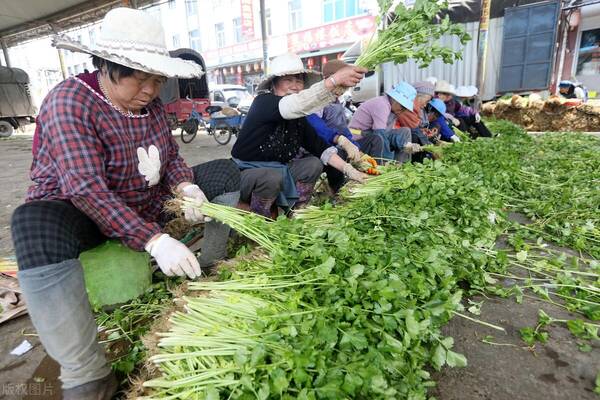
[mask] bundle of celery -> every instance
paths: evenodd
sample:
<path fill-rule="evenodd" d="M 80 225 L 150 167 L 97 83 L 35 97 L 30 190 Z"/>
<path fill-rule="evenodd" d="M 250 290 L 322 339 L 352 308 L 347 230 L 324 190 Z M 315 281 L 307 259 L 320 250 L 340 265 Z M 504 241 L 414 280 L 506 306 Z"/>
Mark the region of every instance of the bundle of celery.
<path fill-rule="evenodd" d="M 308 209 L 293 220 L 280 219 L 268 224 L 265 231 L 248 235 L 258 240 L 267 232 L 274 247 L 267 246 L 263 257 L 239 262 L 233 270 L 223 274 L 221 282 L 190 282 L 186 310 L 173 316 L 171 329 L 160 342 L 161 353 L 152 358 L 163 373 L 163 377 L 144 383 L 153 390 L 152 398 L 258 398 L 311 399 L 370 398 L 425 398 L 427 388 L 433 385 L 426 367 L 459 366 L 467 364 L 464 356 L 452 351 L 452 339 L 443 337 L 439 328 L 461 308 L 458 281 L 467 278 L 481 287 L 485 284 L 485 270 L 494 270 L 495 259 L 484 252 L 492 247 L 501 227 L 489 221 L 488 216 L 493 211 L 500 215 L 499 204 L 489 197 L 481 184 L 454 168 L 448 168 L 437 162 L 424 165 L 385 168 L 383 174 L 343 194 L 348 200 L 341 206 Z M 233 227 L 248 232 L 250 227 L 263 226 L 264 222 L 249 219 Z M 217 218 L 219 213 L 202 207 L 202 211 Z M 194 291 L 202 291 L 203 297 L 193 296 Z"/>
<path fill-rule="evenodd" d="M 461 25 L 451 23 L 447 15 L 439 20 L 435 21 L 447 7 L 447 2 L 440 2 L 436 0 L 417 0 L 412 7 L 407 9 L 401 1 L 391 13 L 387 14 L 393 0 L 379 0 L 380 15 L 377 22 L 388 21 L 388 15 L 392 19 L 371 38 L 363 52 L 355 62 L 356 65 L 371 69 L 382 63 L 391 62 L 398 64 L 403 64 L 412 59 L 418 61 L 420 68 L 425 68 L 434 60 L 440 58 L 446 63 L 452 63 L 456 60 L 462 58 L 462 50 L 454 50 L 443 46 L 438 42 L 443 35 L 455 35 L 459 40 L 461 44 L 467 43 L 471 38 L 464 30 Z"/>
<path fill-rule="evenodd" d="M 537 144 L 550 154 L 551 164 L 539 153 L 540 161 L 532 161 L 531 140 L 512 125 L 493 125 L 502 132 L 500 138 L 455 144 L 444 149 L 448 160 L 415 165 L 389 166 L 362 186 L 344 189 L 342 204 L 308 208 L 295 218 L 270 222 L 237 210 L 206 204 L 200 208 L 205 214 L 226 221 L 262 246 L 262 253 L 251 259 L 240 260 L 233 270 L 224 270 L 218 282 L 190 282 L 185 311 L 172 315 L 170 332 L 163 334 L 159 353 L 152 358 L 163 375 L 144 384 L 151 389 L 150 398 L 185 399 L 282 399 L 399 398 L 424 399 L 433 383 L 427 370 L 466 365 L 466 358 L 452 350 L 453 340 L 442 335 L 440 328 L 454 315 L 471 318 L 462 313 L 460 282 L 473 290 L 522 297 L 528 289 L 555 305 L 558 297 L 566 301 L 559 305 L 581 314 L 581 319 L 566 322 L 571 331 L 584 340 L 597 340 L 597 325 L 582 319 L 600 320 L 600 272 L 596 258 L 597 212 L 600 202 L 593 188 L 598 179 L 598 141 L 581 137 L 568 138 L 572 144 L 561 143 L 551 135 Z M 518 251 L 514 256 L 494 247 L 497 237 L 513 228 L 502 212 L 510 200 L 537 220 L 554 220 L 536 229 L 552 238 L 564 215 L 578 225 L 560 234 L 567 242 L 590 251 L 593 256 L 570 259 L 546 250 L 543 254 L 534 254 L 520 229 L 508 237 Z M 528 174 L 538 174 L 537 167 L 560 180 L 556 183 L 531 181 Z M 523 285 L 503 286 L 503 278 L 522 279 Z M 543 202 L 533 190 L 552 197 L 552 205 Z M 529 277 L 514 276 L 509 267 L 527 271 Z M 570 150 L 571 158 L 559 157 L 561 145 Z M 566 190 L 577 195 L 572 201 L 559 195 Z M 544 315 L 543 324 L 564 322 Z M 543 337 L 537 329 L 526 334 Z M 575 175 L 577 168 L 588 173 Z M 582 244 L 579 238 L 593 239 Z"/>

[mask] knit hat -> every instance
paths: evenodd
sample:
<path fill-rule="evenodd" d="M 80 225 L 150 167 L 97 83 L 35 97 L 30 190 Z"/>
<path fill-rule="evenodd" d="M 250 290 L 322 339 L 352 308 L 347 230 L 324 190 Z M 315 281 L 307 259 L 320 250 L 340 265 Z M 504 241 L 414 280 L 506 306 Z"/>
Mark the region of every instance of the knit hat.
<path fill-rule="evenodd" d="M 341 69 L 349 65 L 349 64 L 346 63 L 340 60 L 334 59 L 336 60 L 331 60 L 326 63 L 323 67 L 322 71 L 323 77 L 323 79 L 326 79 Z"/>
<path fill-rule="evenodd" d="M 412 85 L 415 89 L 417 93 L 418 94 L 423 94 L 428 95 L 433 97 L 434 95 L 434 85 L 431 83 L 427 81 L 420 81 L 422 82 L 417 82 L 412 84 Z"/>

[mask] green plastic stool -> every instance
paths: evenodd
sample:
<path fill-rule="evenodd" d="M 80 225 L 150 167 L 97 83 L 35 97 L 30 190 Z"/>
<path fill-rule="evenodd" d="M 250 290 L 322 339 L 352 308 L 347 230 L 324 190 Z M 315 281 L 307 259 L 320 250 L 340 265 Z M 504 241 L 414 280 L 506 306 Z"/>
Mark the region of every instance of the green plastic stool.
<path fill-rule="evenodd" d="M 85 283 L 90 303 L 95 310 L 125 303 L 140 296 L 152 285 L 152 273 L 149 254 L 145 252 L 137 252 L 132 250 L 115 240 L 109 240 L 103 244 L 80 254 L 79 258 L 83 266 Z"/>

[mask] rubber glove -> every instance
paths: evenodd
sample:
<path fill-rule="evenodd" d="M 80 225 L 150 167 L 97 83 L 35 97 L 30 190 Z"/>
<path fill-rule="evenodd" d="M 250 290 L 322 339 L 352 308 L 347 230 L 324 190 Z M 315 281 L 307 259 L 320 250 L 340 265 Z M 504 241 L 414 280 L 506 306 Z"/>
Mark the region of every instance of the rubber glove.
<path fill-rule="evenodd" d="M 199 277 L 201 273 L 199 262 L 193 253 L 182 243 L 166 234 L 161 234 L 158 238 L 152 239 L 146 244 L 145 249 L 156 261 L 159 267 L 163 273 L 168 276 L 187 276 L 191 279 Z"/>
<path fill-rule="evenodd" d="M 351 165 L 347 162 L 344 166 L 343 171 L 344 175 L 349 179 L 360 183 L 364 183 L 366 181 L 368 177 L 365 173 L 361 172 L 356 169 Z"/>
<path fill-rule="evenodd" d="M 476 113 L 475 116 L 475 122 L 478 123 L 481 121 L 481 117 L 479 113 Z"/>
<path fill-rule="evenodd" d="M 348 159 L 352 162 L 356 162 L 360 161 L 361 155 L 359 148 L 354 144 L 350 140 L 344 136 L 338 136 L 337 144 L 347 153 Z"/>
<path fill-rule="evenodd" d="M 193 199 L 197 201 L 197 205 L 199 206 L 203 203 L 208 201 L 205 195 L 202 190 L 198 186 L 194 184 L 189 185 L 185 186 L 181 189 L 181 193 L 184 197 L 188 197 Z M 211 219 L 205 216 L 195 207 L 188 206 L 183 209 L 184 213 L 184 219 L 190 223 L 209 222 Z"/>
<path fill-rule="evenodd" d="M 460 142 L 460 138 L 456 135 L 451 136 L 450 139 L 453 140 L 451 141 L 455 143 Z"/>

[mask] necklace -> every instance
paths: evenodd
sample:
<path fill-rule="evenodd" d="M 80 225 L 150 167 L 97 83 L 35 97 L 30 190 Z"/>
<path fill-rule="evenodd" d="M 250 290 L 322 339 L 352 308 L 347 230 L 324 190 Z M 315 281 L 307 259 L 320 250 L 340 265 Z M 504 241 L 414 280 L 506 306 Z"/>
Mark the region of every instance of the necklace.
<path fill-rule="evenodd" d="M 134 114 L 131 110 L 127 110 L 126 113 L 124 110 L 117 106 L 112 102 L 107 94 L 107 90 L 104 87 L 102 83 L 101 78 L 102 77 L 98 76 L 98 81 L 99 87 L 104 97 L 108 104 L 118 111 L 123 115 L 129 117 L 134 117 L 138 118 L 142 116 L 138 114 Z"/>

